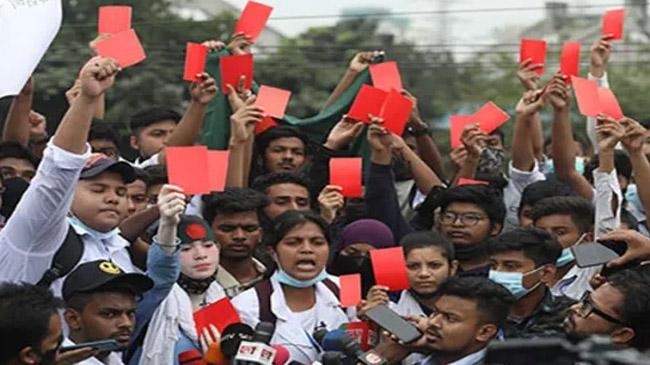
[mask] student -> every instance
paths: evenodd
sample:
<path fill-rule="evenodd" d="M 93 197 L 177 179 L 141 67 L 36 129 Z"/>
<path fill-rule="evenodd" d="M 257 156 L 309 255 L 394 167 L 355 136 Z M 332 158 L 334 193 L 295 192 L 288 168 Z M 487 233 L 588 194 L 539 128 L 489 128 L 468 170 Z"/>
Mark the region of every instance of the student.
<path fill-rule="evenodd" d="M 19 177 L 29 182 L 34 178 L 39 162 L 38 158 L 29 150 L 25 147 L 16 142 L 0 142 L 0 173 L 4 179 L 7 179 Z"/>
<path fill-rule="evenodd" d="M 522 193 L 519 207 L 517 213 L 519 224 L 519 226 L 525 228 L 533 226 L 533 221 L 531 215 L 532 208 L 537 202 L 545 198 L 560 196 L 573 196 L 574 194 L 567 185 L 555 179 L 548 179 L 546 180 L 538 181 L 527 186 Z"/>
<path fill-rule="evenodd" d="M 567 297 L 554 297 L 546 286 L 554 279 L 556 272 L 555 264 L 561 252 L 561 246 L 552 235 L 540 229 L 534 228 L 518 228 L 491 239 L 488 244 L 491 268 L 489 278 L 509 290 L 516 300 L 511 309 L 506 323 L 503 328 L 504 339 L 519 338 L 553 337 L 563 334 L 562 327 L 562 321 L 568 307 L 575 302 Z"/>
<path fill-rule="evenodd" d="M 181 120 L 181 115 L 175 111 L 164 107 L 155 106 L 141 110 L 132 116 L 130 122 L 131 135 L 130 140 L 130 146 L 138 152 L 138 157 L 134 163 L 136 166 L 143 167 L 142 164 L 159 152 L 163 150 L 170 136 Z"/>
<path fill-rule="evenodd" d="M 148 178 L 146 182 L 146 191 L 147 201 L 149 205 L 156 205 L 158 195 L 163 186 L 168 183 L 167 173 L 165 165 L 153 165 L 145 168 L 144 171 L 147 174 Z"/>
<path fill-rule="evenodd" d="M 341 309 L 338 297 L 338 278 L 327 275 L 325 268 L 329 254 L 328 230 L 327 225 L 321 217 L 311 212 L 288 211 L 278 217 L 274 224 L 275 230 L 268 233 L 268 243 L 278 264 L 278 269 L 269 279 L 242 293 L 233 299 L 233 304 L 238 311 L 243 322 L 254 328 L 261 321 L 274 323 L 276 328 L 270 343 L 285 346 L 291 355 L 290 360 L 308 364 L 318 359 L 319 352 L 311 335 L 318 326 L 332 330 L 349 321 L 347 314 Z"/>
<path fill-rule="evenodd" d="M 274 173 L 261 176 L 254 181 L 252 188 L 267 196 L 269 203 L 264 209 L 265 217 L 272 221 L 285 212 L 291 210 L 306 211 L 311 209 L 311 203 L 309 191 L 309 185 L 307 179 L 302 175 L 286 172 Z"/>
<path fill-rule="evenodd" d="M 251 189 L 235 188 L 228 188 L 223 192 L 214 194 L 208 197 L 204 207 L 203 215 L 214 231 L 216 240 L 221 247 L 220 254 L 220 265 L 216 278 L 227 294 L 231 298 L 262 280 L 267 269 L 263 263 L 256 259 L 253 255 L 261 244 L 263 231 L 260 224 L 260 218 L 269 200 L 261 193 Z"/>
<path fill-rule="evenodd" d="M 589 281 L 594 274 L 599 271 L 599 267 L 580 269 L 575 264 L 575 259 L 571 250 L 574 245 L 593 241 L 594 208 L 590 202 L 578 196 L 568 196 L 566 197 L 554 197 L 542 199 L 534 205 L 530 215 L 535 227 L 542 229 L 556 236 L 563 249 L 561 255 L 556 263 L 558 269 L 556 277 L 550 284 L 551 290 L 554 295 L 563 295 L 578 301 L 589 287 Z"/>
<path fill-rule="evenodd" d="M 93 153 L 101 153 L 116 161 L 120 160 L 119 138 L 117 133 L 109 123 L 94 118 L 89 134 L 88 141 L 90 145 Z"/>
<path fill-rule="evenodd" d="M 283 125 L 273 127 L 256 137 L 255 142 L 256 148 L 258 152 L 258 164 L 261 168 L 260 174 L 285 172 L 292 173 L 297 173 L 301 171 L 307 162 L 307 151 L 309 144 L 308 137 L 297 128 Z"/>
<path fill-rule="evenodd" d="M 148 201 L 147 196 L 147 182 L 149 177 L 145 171 L 139 168 L 134 168 L 135 180 L 127 185 L 127 199 L 128 205 L 127 209 L 128 217 L 147 208 Z"/>

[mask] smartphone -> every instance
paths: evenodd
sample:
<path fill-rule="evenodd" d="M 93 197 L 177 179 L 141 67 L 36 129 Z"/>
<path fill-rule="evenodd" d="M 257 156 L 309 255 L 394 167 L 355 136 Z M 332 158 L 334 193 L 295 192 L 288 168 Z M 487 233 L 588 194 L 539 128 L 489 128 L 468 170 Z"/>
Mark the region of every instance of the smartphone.
<path fill-rule="evenodd" d="M 370 63 L 372 64 L 381 63 L 385 61 L 385 53 L 381 53 L 371 59 Z"/>
<path fill-rule="evenodd" d="M 59 353 L 67 352 L 84 348 L 91 348 L 96 351 L 103 352 L 121 351 L 125 348 L 115 340 L 110 340 L 104 340 L 84 343 L 78 344 L 72 346 L 64 347 L 60 348 Z"/>
<path fill-rule="evenodd" d="M 596 266 L 604 264 L 620 256 L 617 252 L 598 242 L 592 243 L 585 243 L 574 246 L 571 249 L 573 253 L 578 267 L 583 268 Z"/>
<path fill-rule="evenodd" d="M 422 334 L 415 325 L 399 316 L 398 314 L 385 305 L 380 305 L 367 311 L 365 315 L 372 321 L 388 332 L 395 336 L 401 341 L 405 343 L 413 342 L 422 336 Z"/>

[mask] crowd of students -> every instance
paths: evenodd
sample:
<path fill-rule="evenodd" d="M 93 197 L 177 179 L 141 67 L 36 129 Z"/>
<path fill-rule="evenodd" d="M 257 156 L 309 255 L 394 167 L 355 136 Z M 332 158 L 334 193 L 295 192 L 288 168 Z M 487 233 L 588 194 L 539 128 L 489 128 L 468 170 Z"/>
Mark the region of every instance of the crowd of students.
<path fill-rule="evenodd" d="M 380 331 L 373 342 L 374 352 L 390 364 L 484 364 L 489 343 L 514 339 L 555 338 L 577 340 L 600 334 L 623 348 L 650 350 L 650 267 L 643 264 L 650 256 L 646 211 L 650 211 L 650 139 L 645 125 L 629 118 L 617 120 L 607 117 L 587 121 L 589 140 L 577 139 L 570 116 L 571 92 L 564 75 L 556 74 L 546 86 L 541 84 L 534 64 L 523 62 L 518 73 L 523 89 L 517 107 L 510 147 L 500 130 L 488 135 L 473 123 L 462 130 L 462 146 L 450 152 L 453 169 L 445 169 L 436 138 L 415 107 L 403 135 L 390 133 L 376 116 L 368 126 L 344 116 L 323 140 L 310 140 L 300 127 L 280 124 L 256 136 L 255 126 L 264 116 L 252 92 L 241 85 L 230 85 L 230 151 L 225 192 L 193 197 L 167 181 L 166 148 L 196 144 L 208 107 L 219 93 L 216 81 L 207 73 L 189 87 L 191 99 L 183 115 L 162 106 L 136 111 L 130 121 L 130 146 L 139 153 L 134 163 L 121 158 L 120 140 L 112 124 L 104 121 L 104 95 L 119 78 L 120 67 L 113 59 L 93 58 L 84 66 L 74 87 L 66 94 L 71 105 L 52 136 L 47 136 L 45 119 L 30 107 L 37 86 L 30 80 L 11 104 L 0 145 L 3 226 L 0 240 L 0 364 L 179 364 L 179 354 L 195 351 L 202 356 L 224 337 L 214 326 L 198 332 L 193 313 L 228 297 L 243 323 L 253 328 L 267 321 L 275 326 L 269 343 L 286 348 L 292 361 L 306 365 L 320 360 L 322 349 L 312 334 L 320 327 L 330 331 L 365 320 L 367 312 L 383 304 L 413 323 L 424 335 L 408 344 Z M 350 145 L 365 137 L 369 146 L 363 199 L 344 198 L 340 186 L 329 185 L 329 160 L 350 154 Z M 369 253 L 389 247 L 402 247 L 410 289 L 396 292 L 376 283 Z M 623 245 L 623 255 L 605 265 L 578 267 L 572 247 L 597 240 Z M 589 77 L 606 87 L 611 44 L 605 36 L 592 46 Z M 354 308 L 341 308 L 339 275 L 360 273 L 363 299 Z M 330 103 L 368 66 L 375 52 L 363 52 L 354 57 Z M 82 345 L 112 338 L 120 349 L 103 350 Z M 239 35 L 226 48 L 232 53 L 251 51 Z M 553 114 L 551 132 L 545 134 L 539 117 L 544 108 Z M 58 350 L 77 344 L 83 347 L 64 352 Z M 214 48 L 224 48 L 217 42 L 208 42 Z"/>

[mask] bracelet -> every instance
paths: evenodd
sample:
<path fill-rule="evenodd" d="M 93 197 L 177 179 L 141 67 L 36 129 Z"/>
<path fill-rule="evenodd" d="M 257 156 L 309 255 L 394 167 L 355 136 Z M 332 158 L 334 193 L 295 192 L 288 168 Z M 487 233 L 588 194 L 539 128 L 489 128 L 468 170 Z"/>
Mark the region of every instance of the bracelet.
<path fill-rule="evenodd" d="M 158 235 L 156 235 L 152 238 L 152 242 L 157 245 L 161 247 L 174 248 L 178 247 L 181 243 L 181 242 L 180 238 L 176 237 L 173 245 L 164 244 L 160 243 L 160 240 L 158 239 Z"/>

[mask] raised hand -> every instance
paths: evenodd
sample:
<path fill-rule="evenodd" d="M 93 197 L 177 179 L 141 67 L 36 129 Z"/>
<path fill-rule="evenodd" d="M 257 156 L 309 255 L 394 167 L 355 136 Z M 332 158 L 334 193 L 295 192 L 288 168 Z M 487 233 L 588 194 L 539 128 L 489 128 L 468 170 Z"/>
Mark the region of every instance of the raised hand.
<path fill-rule="evenodd" d="M 590 49 L 590 56 L 591 70 L 592 76 L 597 77 L 602 77 L 608 64 L 611 53 L 612 47 L 611 38 L 612 40 L 612 35 L 603 35 L 599 40 L 592 45 Z"/>
<path fill-rule="evenodd" d="M 461 135 L 461 141 L 464 147 L 467 152 L 467 157 L 471 157 L 475 159 L 478 159 L 486 145 L 486 141 L 488 137 L 480 128 L 477 124 L 470 124 L 465 127 Z"/>
<path fill-rule="evenodd" d="M 451 160 L 454 164 L 457 169 L 460 169 L 463 165 L 464 167 L 466 160 L 467 162 L 468 153 L 466 148 L 462 146 L 461 147 L 453 149 L 450 153 L 450 158 Z"/>
<path fill-rule="evenodd" d="M 597 124 L 595 128 L 598 145 L 600 151 L 613 150 L 618 143 L 622 140 L 625 135 L 625 127 L 612 118 L 605 116 L 599 116 L 597 120 Z"/>
<path fill-rule="evenodd" d="M 615 267 L 627 264 L 633 262 L 641 262 L 650 260 L 650 239 L 637 231 L 629 230 L 617 230 L 608 233 L 600 239 L 604 240 L 623 241 L 627 243 L 627 249 L 622 256 L 607 263 L 607 267 Z"/>
<path fill-rule="evenodd" d="M 388 294 L 389 288 L 385 286 L 375 285 L 369 289 L 366 300 L 362 301 L 357 308 L 357 315 L 360 317 L 364 316 L 367 311 L 380 305 L 384 304 L 384 305 L 388 304 L 390 300 Z"/>
<path fill-rule="evenodd" d="M 258 106 L 254 105 L 255 97 L 251 96 L 237 110 L 230 118 L 231 126 L 231 132 L 230 143 L 236 145 L 244 143 L 252 138 L 254 134 L 255 126 L 258 123 L 264 118 L 264 110 Z M 234 94 L 231 90 L 230 95 Z"/>
<path fill-rule="evenodd" d="M 42 137 L 46 135 L 46 118 L 41 114 L 30 109 L 30 111 L 28 119 L 30 126 L 29 134 L 30 132 L 30 138 L 38 138 Z"/>
<path fill-rule="evenodd" d="M 208 40 L 201 43 L 203 46 L 207 47 L 209 52 L 219 51 L 225 48 L 226 46 L 223 42 L 215 40 Z"/>
<path fill-rule="evenodd" d="M 107 91 L 113 84 L 116 76 L 120 69 L 116 61 L 110 58 L 93 57 L 82 69 L 79 77 L 80 83 L 80 95 L 82 95 L 93 98 L 98 97 Z"/>
<path fill-rule="evenodd" d="M 374 58 L 385 53 L 384 51 L 375 50 L 375 51 L 360 52 L 355 55 L 351 61 L 349 65 L 349 70 L 357 72 L 361 72 L 367 68 L 371 63 Z"/>
<path fill-rule="evenodd" d="M 389 131 L 383 127 L 383 119 L 372 116 L 371 117 L 372 124 L 369 126 L 367 136 L 370 147 L 374 150 L 378 152 L 391 152 L 395 141 L 394 135 Z"/>
<path fill-rule="evenodd" d="M 408 125 L 417 130 L 427 129 L 428 127 L 426 123 L 422 120 L 420 112 L 418 106 L 418 100 L 416 97 L 406 90 L 402 90 L 402 95 L 410 99 L 413 103 L 413 108 L 412 108 L 409 120 Z"/>
<path fill-rule="evenodd" d="M 535 71 L 543 67 L 543 64 L 534 64 L 531 59 L 528 59 L 519 64 L 517 76 L 524 89 L 528 91 L 532 90 L 536 90 L 538 87 L 538 83 L 540 79 L 540 75 Z"/>
<path fill-rule="evenodd" d="M 623 147 L 631 154 L 637 152 L 642 151 L 645 141 L 646 141 L 648 132 L 645 127 L 635 120 L 626 117 L 619 121 L 625 129 L 625 136 L 621 140 Z"/>
<path fill-rule="evenodd" d="M 331 224 L 336 217 L 338 212 L 344 205 L 344 198 L 342 194 L 342 187 L 333 185 L 327 185 L 320 193 L 318 199 L 319 204 L 320 208 L 320 212 L 322 217 Z"/>
<path fill-rule="evenodd" d="M 218 88 L 216 82 L 208 73 L 204 72 L 199 75 L 201 82 L 194 82 L 190 84 L 190 94 L 193 101 L 203 105 L 207 105 L 218 93 Z"/>
<path fill-rule="evenodd" d="M 246 54 L 251 53 L 250 47 L 253 43 L 248 36 L 241 32 L 233 35 L 227 47 L 230 53 L 234 55 L 242 55 Z"/>
<path fill-rule="evenodd" d="M 516 107 L 516 112 L 518 115 L 527 116 L 533 115 L 539 111 L 545 104 L 546 100 L 542 97 L 544 90 L 529 90 L 525 91 L 522 97 L 518 103 Z"/>
<path fill-rule="evenodd" d="M 547 86 L 546 90 L 543 97 L 555 110 L 560 110 L 569 108 L 570 102 L 570 92 L 569 87 L 565 84 L 566 76 L 558 73 L 553 78 Z"/>
<path fill-rule="evenodd" d="M 160 218 L 161 224 L 165 223 L 166 224 L 176 226 L 180 221 L 180 216 L 185 211 L 186 205 L 185 195 L 182 188 L 174 185 L 165 184 L 162 188 L 158 196 L 157 204 L 160 214 Z"/>
<path fill-rule="evenodd" d="M 332 150 L 341 150 L 347 148 L 362 132 L 364 128 L 364 124 L 353 120 L 344 115 L 340 121 L 333 127 L 328 136 L 324 146 Z"/>

